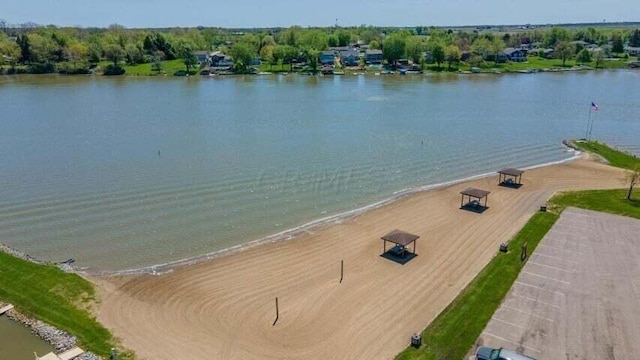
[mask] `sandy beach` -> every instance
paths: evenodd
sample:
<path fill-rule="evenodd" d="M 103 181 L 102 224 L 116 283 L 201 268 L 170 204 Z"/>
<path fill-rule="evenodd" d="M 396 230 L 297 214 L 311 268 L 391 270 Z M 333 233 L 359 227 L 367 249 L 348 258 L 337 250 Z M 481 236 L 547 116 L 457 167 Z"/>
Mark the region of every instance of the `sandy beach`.
<path fill-rule="evenodd" d="M 530 170 L 524 173 L 522 189 L 510 189 L 497 186 L 497 176 L 463 183 L 415 194 L 385 206 L 344 221 L 315 228 L 291 240 L 258 246 L 245 251 L 194 265 L 178 268 L 167 275 L 94 278 L 102 291 L 98 317 L 127 346 L 144 359 L 390 359 L 408 345 L 411 334 L 420 331 L 441 312 L 497 252 L 499 244 L 509 240 L 554 192 L 561 190 L 622 187 L 623 171 L 593 161 L 582 159 L 567 163 Z M 379 237 L 397 228 L 419 235 L 416 252 L 418 256 L 403 266 L 381 257 L 383 243 Z M 460 210 L 460 191 L 470 186 L 490 190 L 488 210 L 481 214 Z M 272 326 L 275 316 L 275 297 L 279 298 L 280 312 L 278 322 Z M 345 278 L 340 284 L 340 260 L 345 263 Z"/>

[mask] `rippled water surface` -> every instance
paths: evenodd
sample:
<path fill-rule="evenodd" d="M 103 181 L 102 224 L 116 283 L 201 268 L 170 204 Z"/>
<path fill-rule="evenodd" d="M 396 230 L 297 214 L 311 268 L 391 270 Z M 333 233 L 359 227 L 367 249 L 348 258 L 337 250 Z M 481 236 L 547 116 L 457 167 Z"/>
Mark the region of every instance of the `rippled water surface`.
<path fill-rule="evenodd" d="M 592 99 L 600 105 L 600 111 L 593 114 L 593 136 L 640 154 L 640 71 L 603 72 L 457 76 L 333 77 L 280 76 L 217 78 L 138 78 L 64 77 L 48 76 L 0 77 L 0 242 L 46 260 L 76 259 L 78 265 L 95 271 L 130 269 L 187 258 L 224 249 L 388 198 L 403 190 L 493 171 L 505 166 L 523 167 L 565 159 L 571 156 L 561 145 L 562 139 L 584 137 Z"/>

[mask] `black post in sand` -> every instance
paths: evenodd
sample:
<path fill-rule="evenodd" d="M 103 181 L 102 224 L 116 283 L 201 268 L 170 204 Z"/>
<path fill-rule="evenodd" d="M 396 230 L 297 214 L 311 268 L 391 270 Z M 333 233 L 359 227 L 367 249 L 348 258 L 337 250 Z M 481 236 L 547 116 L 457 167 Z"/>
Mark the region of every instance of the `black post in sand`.
<path fill-rule="evenodd" d="M 344 260 L 341 260 L 341 273 L 340 282 L 341 284 L 343 280 L 344 268 Z"/>
<path fill-rule="evenodd" d="M 278 303 L 278 299 L 276 296 L 275 300 L 276 310 L 276 317 L 272 325 L 273 327 L 276 324 L 279 318 L 279 312 Z"/>

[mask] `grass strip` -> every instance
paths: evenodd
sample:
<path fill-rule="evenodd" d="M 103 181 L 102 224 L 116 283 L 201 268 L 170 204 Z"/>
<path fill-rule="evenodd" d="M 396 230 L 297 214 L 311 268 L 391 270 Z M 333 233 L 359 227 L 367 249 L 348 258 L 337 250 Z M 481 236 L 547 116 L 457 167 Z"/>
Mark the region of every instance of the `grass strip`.
<path fill-rule="evenodd" d="M 423 345 L 418 349 L 410 347 L 398 355 L 397 359 L 403 360 L 410 359 L 461 359 L 467 354 L 506 295 L 517 278 L 521 269 L 525 263 L 520 260 L 520 250 L 523 244 L 527 241 L 529 254 L 533 252 L 542 238 L 558 219 L 559 215 L 549 212 L 541 212 L 534 215 L 514 238 L 509 243 L 510 252 L 506 253 L 499 253 L 489 263 L 456 298 L 423 332 Z"/>
<path fill-rule="evenodd" d="M 553 212 L 536 213 L 509 243 L 510 252 L 506 254 L 498 253 L 489 263 L 456 298 L 423 332 L 423 345 L 417 349 L 409 347 L 396 357 L 401 360 L 414 359 L 432 360 L 462 359 L 469 351 L 501 303 L 519 274 L 525 263 L 520 261 L 520 249 L 523 243 L 528 242 L 528 250 L 531 255 L 540 241 L 557 220 L 561 212 L 569 206 L 636 218 L 640 219 L 640 200 L 626 200 L 627 189 L 614 189 L 612 190 L 590 190 L 559 193 L 550 199 L 548 203 Z M 640 195 L 640 190 L 635 190 L 633 198 L 638 199 Z"/>
<path fill-rule="evenodd" d="M 609 164 L 613 166 L 632 170 L 640 168 L 640 158 L 626 152 L 611 148 L 605 144 L 595 141 L 573 141 L 573 145 L 584 151 L 587 151 L 602 156 Z"/>
<path fill-rule="evenodd" d="M 95 299 L 95 292 L 92 284 L 78 275 L 64 272 L 52 265 L 39 265 L 15 257 L 0 251 L 0 300 L 13 304 L 21 313 L 40 320 L 70 333 L 78 338 L 81 347 L 104 357 L 108 357 L 113 340 L 111 333 L 105 328 L 90 314 L 88 307 Z"/>

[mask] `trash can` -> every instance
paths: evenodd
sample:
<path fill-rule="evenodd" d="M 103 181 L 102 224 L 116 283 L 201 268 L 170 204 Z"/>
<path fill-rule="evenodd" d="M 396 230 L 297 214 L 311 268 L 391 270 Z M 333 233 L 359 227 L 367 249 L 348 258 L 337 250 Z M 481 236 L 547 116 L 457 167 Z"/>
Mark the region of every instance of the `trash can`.
<path fill-rule="evenodd" d="M 412 335 L 411 340 L 411 346 L 415 347 L 416 348 L 420 348 L 422 339 L 421 334 L 417 334 Z"/>
<path fill-rule="evenodd" d="M 502 252 L 506 253 L 508 250 L 508 244 L 504 243 L 501 243 L 500 246 L 500 252 Z"/>
<path fill-rule="evenodd" d="M 547 210 L 547 205 L 545 204 L 540 206 L 540 211 L 542 212 L 546 212 Z"/>

